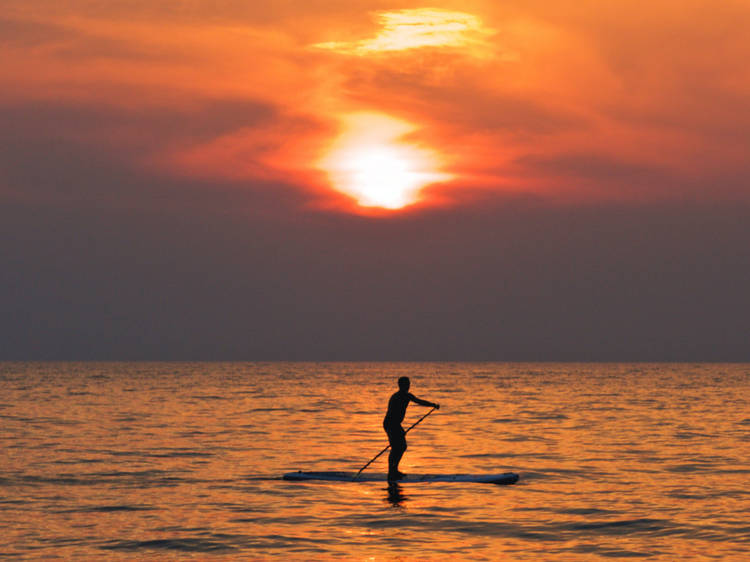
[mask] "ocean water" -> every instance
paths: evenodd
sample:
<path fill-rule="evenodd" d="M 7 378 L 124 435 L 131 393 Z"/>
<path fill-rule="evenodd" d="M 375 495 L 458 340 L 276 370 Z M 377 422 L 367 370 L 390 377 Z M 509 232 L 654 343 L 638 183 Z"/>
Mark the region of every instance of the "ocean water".
<path fill-rule="evenodd" d="M 651 560 L 750 560 L 750 365 L 689 364 L 207 363 L 0 363 L 0 557 L 43 560 L 227 559 L 356 560 L 588 560 L 641 558 Z M 280 475 L 293 470 L 357 470 L 387 444 L 381 425 L 386 403 L 401 375 L 412 377 L 412 393 L 442 405 L 408 435 L 409 448 L 400 467 L 407 473 L 518 472 L 522 479 L 512 487 L 486 484 L 418 484 L 287 482 Z M 428 410 L 411 404 L 405 424 L 417 419 Z M 386 454 L 367 470 L 386 471 Z"/>

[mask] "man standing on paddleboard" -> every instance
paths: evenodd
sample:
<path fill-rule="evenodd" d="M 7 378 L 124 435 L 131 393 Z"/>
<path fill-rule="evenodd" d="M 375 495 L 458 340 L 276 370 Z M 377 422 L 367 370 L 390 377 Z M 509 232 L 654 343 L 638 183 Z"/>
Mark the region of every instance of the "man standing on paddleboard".
<path fill-rule="evenodd" d="M 401 425 L 405 416 L 408 403 L 412 401 L 420 405 L 439 409 L 439 404 L 420 399 L 409 392 L 410 386 L 410 379 L 405 376 L 398 378 L 399 390 L 391 396 L 388 405 L 388 409 L 383 422 L 383 426 L 388 436 L 390 446 L 388 480 L 401 480 L 405 475 L 398 470 L 399 463 L 407 447 L 404 430 Z"/>

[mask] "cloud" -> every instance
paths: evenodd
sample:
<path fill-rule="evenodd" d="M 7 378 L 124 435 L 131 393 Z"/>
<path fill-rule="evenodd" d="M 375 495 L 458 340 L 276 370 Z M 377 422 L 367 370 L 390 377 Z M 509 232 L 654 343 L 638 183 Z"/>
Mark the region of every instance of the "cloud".
<path fill-rule="evenodd" d="M 647 181 L 664 183 L 666 178 L 670 177 L 667 170 L 637 162 L 628 162 L 603 153 L 564 153 L 559 155 L 545 154 L 527 154 L 517 159 L 515 163 L 529 171 L 555 177 L 568 177 L 591 180 L 604 184 L 608 182 L 635 181 Z"/>
<path fill-rule="evenodd" d="M 618 0 L 598 10 L 533 1 L 475 2 L 463 10 L 440 3 L 434 8 L 415 8 L 400 4 L 386 10 L 378 2 L 278 2 L 272 6 L 226 0 L 207 7 L 199 2 L 128 2 L 115 5 L 76 0 L 67 3 L 9 1 L 2 20 L 4 63 L 0 69 L 0 95 L 9 125 L 23 136 L 26 129 L 60 136 L 139 168 L 147 160 L 155 174 L 172 174 L 175 181 L 197 178 L 204 183 L 281 182 L 325 199 L 338 197 L 314 167 L 340 133 L 336 125 L 343 114 L 366 111 L 384 113 L 415 125 L 407 141 L 445 157 L 456 180 L 439 188 L 455 205 L 472 205 L 472 190 L 495 190 L 501 198 L 510 189 L 557 198 L 584 182 L 601 184 L 585 190 L 592 198 L 629 191 L 626 178 L 636 179 L 661 197 L 705 190 L 706 197 L 742 196 L 750 138 L 748 72 L 741 64 L 750 54 L 739 23 L 748 9 L 738 2 L 710 8 L 669 1 L 639 11 Z M 21 173 L 8 161 L 4 183 Z M 711 186 L 719 176 L 732 190 Z"/>
<path fill-rule="evenodd" d="M 299 214 L 297 200 L 279 205 L 278 185 L 259 186 L 256 192 L 206 190 L 193 185 L 143 177 L 125 182 L 110 169 L 108 189 L 120 191 L 120 204 L 83 205 L 60 202 L 47 205 L 7 204 L 0 206 L 0 250 L 6 266 L 0 272 L 0 357 L 14 359 L 78 359 L 539 360 L 748 360 L 750 264 L 745 258 L 750 226 L 747 206 L 668 205 L 552 206 L 520 198 L 486 201 L 482 206 L 379 219 L 328 213 Z M 78 177 L 95 183 L 100 179 L 84 174 Z"/>
<path fill-rule="evenodd" d="M 62 101 L 55 104 L 36 102 L 0 104 L 0 172 L 7 197 L 29 201 L 55 203 L 76 201 L 78 205 L 116 204 L 130 205 L 134 194 L 148 188 L 149 178 L 159 178 L 167 173 L 154 165 L 155 157 L 178 147 L 191 147 L 243 127 L 260 126 L 276 118 L 276 108 L 260 102 L 244 99 L 205 100 L 188 108 L 176 103 L 173 107 L 146 107 L 125 108 L 106 104 L 92 105 Z M 189 183 L 183 175 L 180 180 L 190 189 L 196 189 L 200 183 Z M 175 188 L 180 183 L 173 177 L 169 182 L 163 177 L 159 180 Z"/>
<path fill-rule="evenodd" d="M 0 46 L 6 46 L 14 45 L 27 48 L 31 48 L 70 37 L 70 31 L 63 26 L 52 23 L 18 20 L 0 16 Z"/>
<path fill-rule="evenodd" d="M 315 43 L 314 47 L 330 50 L 340 53 L 361 56 L 429 47 L 452 48 L 460 49 L 464 52 L 478 56 L 486 49 L 486 38 L 494 32 L 483 25 L 482 20 L 474 14 L 429 8 L 418 8 L 378 12 L 374 15 L 380 27 L 375 37 L 349 42 L 331 42 Z"/>

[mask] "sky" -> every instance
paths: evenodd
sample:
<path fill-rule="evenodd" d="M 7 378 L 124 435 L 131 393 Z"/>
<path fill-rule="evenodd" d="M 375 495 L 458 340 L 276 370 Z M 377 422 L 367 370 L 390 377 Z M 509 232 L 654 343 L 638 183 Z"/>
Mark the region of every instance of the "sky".
<path fill-rule="evenodd" d="M 0 38 L 0 360 L 147 360 L 750 361 L 750 39 L 750 3 L 663 0 L 655 3 L 532 0 L 437 2 L 182 0 L 2 0 Z"/>

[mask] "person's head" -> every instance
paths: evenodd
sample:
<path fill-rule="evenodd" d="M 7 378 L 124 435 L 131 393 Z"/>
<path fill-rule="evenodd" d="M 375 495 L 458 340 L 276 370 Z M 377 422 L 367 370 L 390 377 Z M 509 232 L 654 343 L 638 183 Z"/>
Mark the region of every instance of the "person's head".
<path fill-rule="evenodd" d="M 410 386 L 410 380 L 407 376 L 403 376 L 398 379 L 398 385 L 400 390 L 406 392 L 409 390 Z"/>

